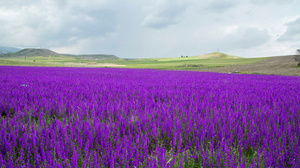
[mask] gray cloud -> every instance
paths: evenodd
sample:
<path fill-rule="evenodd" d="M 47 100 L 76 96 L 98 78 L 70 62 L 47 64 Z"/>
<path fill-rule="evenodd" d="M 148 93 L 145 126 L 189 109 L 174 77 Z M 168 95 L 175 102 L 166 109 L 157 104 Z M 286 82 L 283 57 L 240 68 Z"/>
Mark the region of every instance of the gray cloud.
<path fill-rule="evenodd" d="M 0 14 L 0 24 L 6 26 L 0 28 L 2 37 L 6 37 L 17 42 L 18 36 L 20 39 L 24 36 L 28 36 L 29 45 L 37 45 L 37 43 L 42 42 L 47 46 L 47 42 L 54 44 L 50 41 L 60 41 L 60 45 L 68 42 L 72 39 L 92 37 L 104 35 L 115 31 L 118 24 L 118 14 L 115 10 L 99 6 L 93 10 L 86 8 L 81 9 L 77 6 L 71 5 L 66 1 L 29 1 L 26 3 L 24 2 L 17 5 L 12 5 L 13 11 L 7 3 L 3 8 L 2 14 L 2 18 Z M 10 17 L 5 17 L 6 14 Z M 13 31 L 7 31 L 11 29 Z M 34 2 L 36 3 L 29 3 Z"/>
<path fill-rule="evenodd" d="M 66 33 L 67 37 L 77 37 L 75 38 L 90 37 L 99 36 L 116 31 L 116 30 L 118 23 L 118 18 L 117 14 L 113 11 L 107 10 L 103 9 L 105 10 L 93 11 L 89 12 L 89 11 L 79 13 L 79 14 L 75 12 L 72 12 L 71 17 L 67 18 L 66 19 L 64 23 L 64 27 L 58 35 L 62 37 L 64 35 L 60 33 Z"/>
<path fill-rule="evenodd" d="M 144 26 L 153 28 L 158 29 L 159 29 L 175 24 L 179 22 L 179 18 L 185 11 L 187 7 L 187 2 L 176 0 L 170 1 L 172 0 L 165 0 L 161 1 L 157 1 L 153 4 L 148 7 L 150 11 L 144 19 L 142 23 Z"/>
<path fill-rule="evenodd" d="M 268 32 L 264 30 L 260 30 L 256 28 L 250 27 L 239 27 L 235 32 L 227 36 L 225 39 L 231 46 L 231 47 L 238 48 L 248 48 L 255 47 L 261 45 L 265 43 L 269 40 L 271 39 L 271 37 L 268 33 Z"/>
<path fill-rule="evenodd" d="M 293 21 L 286 24 L 287 28 L 287 29 L 284 34 L 279 37 L 278 40 L 279 41 L 300 41 L 300 16 L 299 18 Z"/>
<path fill-rule="evenodd" d="M 214 51 L 219 48 L 232 54 L 237 52 L 241 55 L 249 53 L 249 48 L 261 55 L 266 53 L 275 55 L 279 52 L 288 53 L 292 45 L 283 41 L 292 41 L 295 45 L 299 39 L 299 20 L 284 25 L 285 21 L 299 16 L 299 1 L 293 0 L 282 1 L 278 0 L 249 0 L 245 1 L 233 0 L 210 0 L 206 1 L 188 0 L 129 0 L 123 1 L 111 0 L 7 0 L 0 0 L 0 46 L 33 47 L 51 48 L 58 52 L 67 53 L 106 53 L 115 54 L 121 57 L 168 57 L 184 55 L 197 55 Z M 272 53 L 263 48 L 281 48 Z M 283 35 L 276 41 L 277 34 Z"/>
<path fill-rule="evenodd" d="M 24 2 L 14 6 L 14 10 L 13 12 L 7 3 L 3 8 L 2 6 L 3 11 L 0 15 L 0 24 L 6 26 L 0 27 L 0 35 L 7 41 L 0 41 L 0 42 L 10 44 L 9 41 L 14 41 L 14 43 L 24 43 L 26 38 L 27 42 L 24 46 L 37 45 L 43 45 L 43 47 L 52 47 L 56 45 L 68 45 L 79 39 L 100 36 L 104 36 L 108 33 L 115 32 L 118 25 L 118 14 L 115 9 L 106 8 L 107 3 L 97 7 L 93 6 L 92 8 L 81 8 L 75 5 L 69 4 L 75 1 L 44 1 L 36 2 L 32 0 L 34 3 Z M 10 17 L 5 17 L 6 14 Z"/>

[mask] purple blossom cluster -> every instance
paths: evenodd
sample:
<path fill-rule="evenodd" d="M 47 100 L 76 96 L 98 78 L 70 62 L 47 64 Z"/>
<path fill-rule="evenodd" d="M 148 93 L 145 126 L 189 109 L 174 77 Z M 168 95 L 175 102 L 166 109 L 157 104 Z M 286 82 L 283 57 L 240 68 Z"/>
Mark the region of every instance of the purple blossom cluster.
<path fill-rule="evenodd" d="M 9 67 L 1 66 L 0 74 L 0 167 L 143 167 L 274 167 L 300 167 L 300 78 L 283 76 L 226 74 L 183 71 L 173 71 L 130 69 L 98 68 L 61 68 L 39 67 Z"/>

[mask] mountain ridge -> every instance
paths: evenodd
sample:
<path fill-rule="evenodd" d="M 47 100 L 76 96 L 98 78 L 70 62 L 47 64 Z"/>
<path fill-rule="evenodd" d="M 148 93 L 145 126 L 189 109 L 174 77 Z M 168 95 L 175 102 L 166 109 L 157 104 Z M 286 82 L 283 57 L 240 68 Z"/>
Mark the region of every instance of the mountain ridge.
<path fill-rule="evenodd" d="M 10 57 L 29 56 L 27 57 L 34 56 L 57 56 L 62 55 L 64 54 L 59 54 L 48 49 L 39 49 L 31 48 L 28 48 L 24 49 L 20 51 L 13 53 L 9 54 Z"/>
<path fill-rule="evenodd" d="M 57 53 L 48 49 L 42 49 L 30 48 L 26 48 L 14 53 L 10 53 L 2 55 L 2 57 L 20 57 L 24 56 L 26 57 L 43 56 L 68 56 L 85 59 L 120 59 L 120 58 L 114 55 L 98 54 L 87 54 L 79 55 L 67 54 L 63 54 Z"/>

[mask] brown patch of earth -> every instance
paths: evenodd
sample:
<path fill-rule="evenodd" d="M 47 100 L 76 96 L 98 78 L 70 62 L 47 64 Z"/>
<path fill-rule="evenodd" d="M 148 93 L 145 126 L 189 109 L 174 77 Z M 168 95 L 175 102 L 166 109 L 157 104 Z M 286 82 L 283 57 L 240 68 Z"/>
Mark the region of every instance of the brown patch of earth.
<path fill-rule="evenodd" d="M 288 55 L 290 56 L 278 56 L 269 58 L 263 61 L 251 64 L 238 65 L 234 65 L 222 67 L 218 67 L 208 68 L 198 69 L 201 71 L 212 72 L 229 73 L 236 72 L 243 73 L 247 73 L 254 74 L 252 73 L 265 74 L 281 75 L 288 76 L 300 76 L 300 68 L 297 68 L 298 61 L 297 63 L 294 58 L 296 56 L 292 55 Z"/>

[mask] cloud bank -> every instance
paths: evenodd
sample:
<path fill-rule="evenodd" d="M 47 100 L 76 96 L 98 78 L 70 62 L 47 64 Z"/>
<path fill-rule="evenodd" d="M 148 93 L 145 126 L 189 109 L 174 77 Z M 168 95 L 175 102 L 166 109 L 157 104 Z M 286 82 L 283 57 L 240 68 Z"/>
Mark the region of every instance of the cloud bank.
<path fill-rule="evenodd" d="M 130 0 L 126 1 L 108 0 L 55 0 L 51 1 L 45 0 L 2 0 L 0 4 L 0 46 L 49 48 L 57 52 L 79 54 L 87 53 L 91 54 L 96 53 L 114 54 L 124 58 L 167 57 L 178 57 L 182 55 L 197 55 L 215 51 L 219 48 L 223 52 L 246 57 L 292 54 L 300 47 L 300 16 L 298 11 L 299 1 L 293 0 L 282 1 L 276 0 L 249 0 L 245 1 L 231 0 L 210 0 L 206 1 L 186 0 Z"/>

